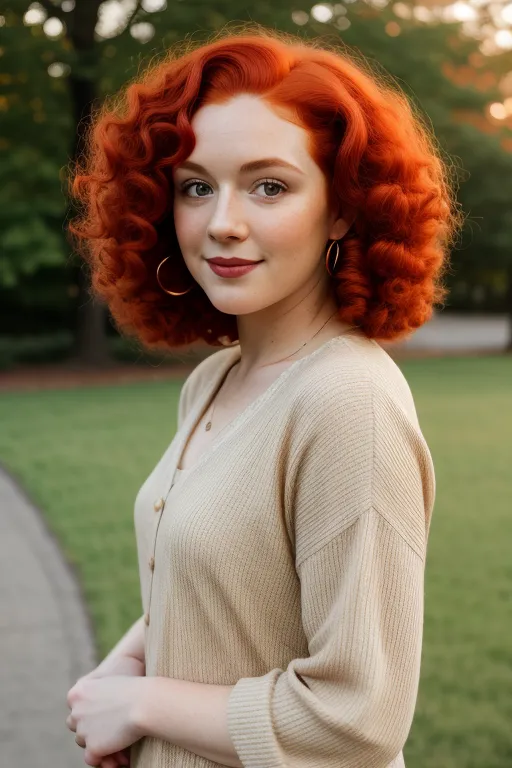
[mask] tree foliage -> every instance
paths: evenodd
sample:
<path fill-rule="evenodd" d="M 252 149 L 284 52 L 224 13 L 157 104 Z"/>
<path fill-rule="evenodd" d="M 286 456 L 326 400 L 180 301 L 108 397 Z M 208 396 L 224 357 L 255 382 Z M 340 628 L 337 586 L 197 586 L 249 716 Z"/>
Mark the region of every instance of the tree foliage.
<path fill-rule="evenodd" d="M 69 267 L 70 254 L 64 231 L 67 207 L 65 192 L 66 170 L 77 148 L 77 127 L 85 117 L 77 112 L 77 89 L 85 88 L 96 100 L 119 89 L 126 81 L 136 76 L 145 62 L 186 37 L 198 40 L 231 21 L 254 22 L 360 52 L 376 68 L 405 90 L 437 138 L 459 188 L 458 198 L 468 218 L 461 242 L 452 255 L 454 274 L 512 269 L 512 220 L 509 208 L 512 197 L 512 131 L 487 117 L 489 103 L 504 100 L 499 81 L 512 67 L 512 52 L 493 57 L 481 55 L 478 40 L 465 36 L 460 23 L 421 23 L 414 18 L 398 18 L 392 5 L 377 9 L 361 1 L 327 6 L 333 14 L 325 24 L 315 19 L 311 6 L 282 0 L 241 4 L 238 0 L 170 0 L 155 12 L 148 0 L 119 0 L 117 7 L 124 10 L 117 27 L 101 37 L 102 17 L 112 0 L 42 0 L 39 4 L 24 0 L 0 3 L 0 118 L 0 286 L 23 293 L 27 281 L 43 269 Z M 28 24 L 26 13 L 35 9 L 63 24 L 62 33 L 50 38 L 43 23 Z"/>

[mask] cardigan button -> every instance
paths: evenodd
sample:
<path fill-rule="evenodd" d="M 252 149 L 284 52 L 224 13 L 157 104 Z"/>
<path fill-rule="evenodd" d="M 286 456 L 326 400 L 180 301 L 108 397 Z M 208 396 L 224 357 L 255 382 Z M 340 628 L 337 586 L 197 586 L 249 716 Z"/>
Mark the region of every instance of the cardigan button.
<path fill-rule="evenodd" d="M 164 502 L 163 498 L 159 497 L 154 503 L 154 509 L 156 512 L 160 511 L 163 507 L 164 506 Z"/>
<path fill-rule="evenodd" d="M 146 613 L 144 616 L 144 621 L 146 625 L 149 625 L 150 620 L 149 613 Z"/>

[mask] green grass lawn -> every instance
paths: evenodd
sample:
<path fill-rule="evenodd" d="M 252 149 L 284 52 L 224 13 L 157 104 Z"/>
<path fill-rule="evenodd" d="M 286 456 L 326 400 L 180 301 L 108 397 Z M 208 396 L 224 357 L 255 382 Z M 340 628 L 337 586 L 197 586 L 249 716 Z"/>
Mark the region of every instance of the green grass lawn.
<path fill-rule="evenodd" d="M 432 453 L 436 470 L 437 495 L 430 533 L 425 582 L 425 615 L 422 672 L 414 722 L 404 751 L 407 768 L 510 768 L 512 764 L 512 467 L 512 358 L 490 357 L 407 361 L 400 364 L 414 395 L 422 429 Z M 104 656 L 141 612 L 132 509 L 136 493 L 174 435 L 180 382 L 167 382 L 0 395 L 0 461 L 15 475 L 41 509 L 79 575 L 95 627 L 100 654 Z"/>

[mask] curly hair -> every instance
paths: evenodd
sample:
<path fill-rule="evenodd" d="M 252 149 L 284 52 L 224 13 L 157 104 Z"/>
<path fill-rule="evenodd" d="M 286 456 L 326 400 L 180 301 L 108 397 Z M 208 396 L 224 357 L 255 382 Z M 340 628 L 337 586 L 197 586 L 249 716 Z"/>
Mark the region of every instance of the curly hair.
<path fill-rule="evenodd" d="M 443 302 L 448 292 L 442 281 L 448 262 L 448 249 L 462 221 L 449 176 L 449 167 L 443 160 L 435 138 L 399 87 L 373 72 L 364 58 L 358 63 L 351 54 L 252 23 L 252 30 L 222 31 L 202 45 L 189 42 L 178 45 L 95 111 L 86 138 L 86 150 L 71 173 L 71 193 L 81 208 L 68 227 L 91 270 L 91 290 L 104 299 L 119 330 L 138 338 L 147 348 L 184 346 L 200 339 L 213 346 L 223 346 L 222 337 L 232 343 L 238 339 L 236 317 L 217 310 L 197 282 L 187 295 L 170 296 L 161 289 L 156 278 L 157 265 L 167 256 L 174 278 L 189 277 L 174 228 L 172 168 L 186 159 L 196 145 L 190 119 L 203 104 L 221 104 L 241 93 L 255 94 L 308 132 L 308 150 L 326 177 L 330 196 L 339 211 L 352 211 L 356 219 L 340 243 L 340 257 L 332 279 L 339 320 L 358 326 L 367 337 L 390 342 L 404 337 L 430 319 L 434 304 Z"/>

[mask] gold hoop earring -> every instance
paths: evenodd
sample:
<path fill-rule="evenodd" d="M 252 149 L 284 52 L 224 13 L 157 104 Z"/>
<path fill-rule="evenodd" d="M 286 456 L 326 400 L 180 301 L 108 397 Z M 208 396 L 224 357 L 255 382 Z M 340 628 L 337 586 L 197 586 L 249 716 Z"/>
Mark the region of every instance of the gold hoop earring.
<path fill-rule="evenodd" d="M 338 241 L 333 241 L 329 247 L 327 251 L 325 262 L 326 269 L 329 275 L 332 277 L 335 275 L 332 273 L 335 271 L 338 260 L 340 254 L 340 250 L 339 246 Z M 334 244 L 336 244 L 337 250 L 335 261 L 333 267 L 333 272 L 329 271 L 329 266 L 328 262 L 331 250 Z"/>
<path fill-rule="evenodd" d="M 160 269 L 165 261 L 171 257 L 165 257 L 160 263 L 157 268 L 156 275 L 159 285 L 163 291 L 171 295 L 178 296 L 183 295 L 189 292 L 194 286 L 191 286 L 186 290 L 182 292 L 175 292 L 167 289 L 162 285 L 159 274 Z"/>

